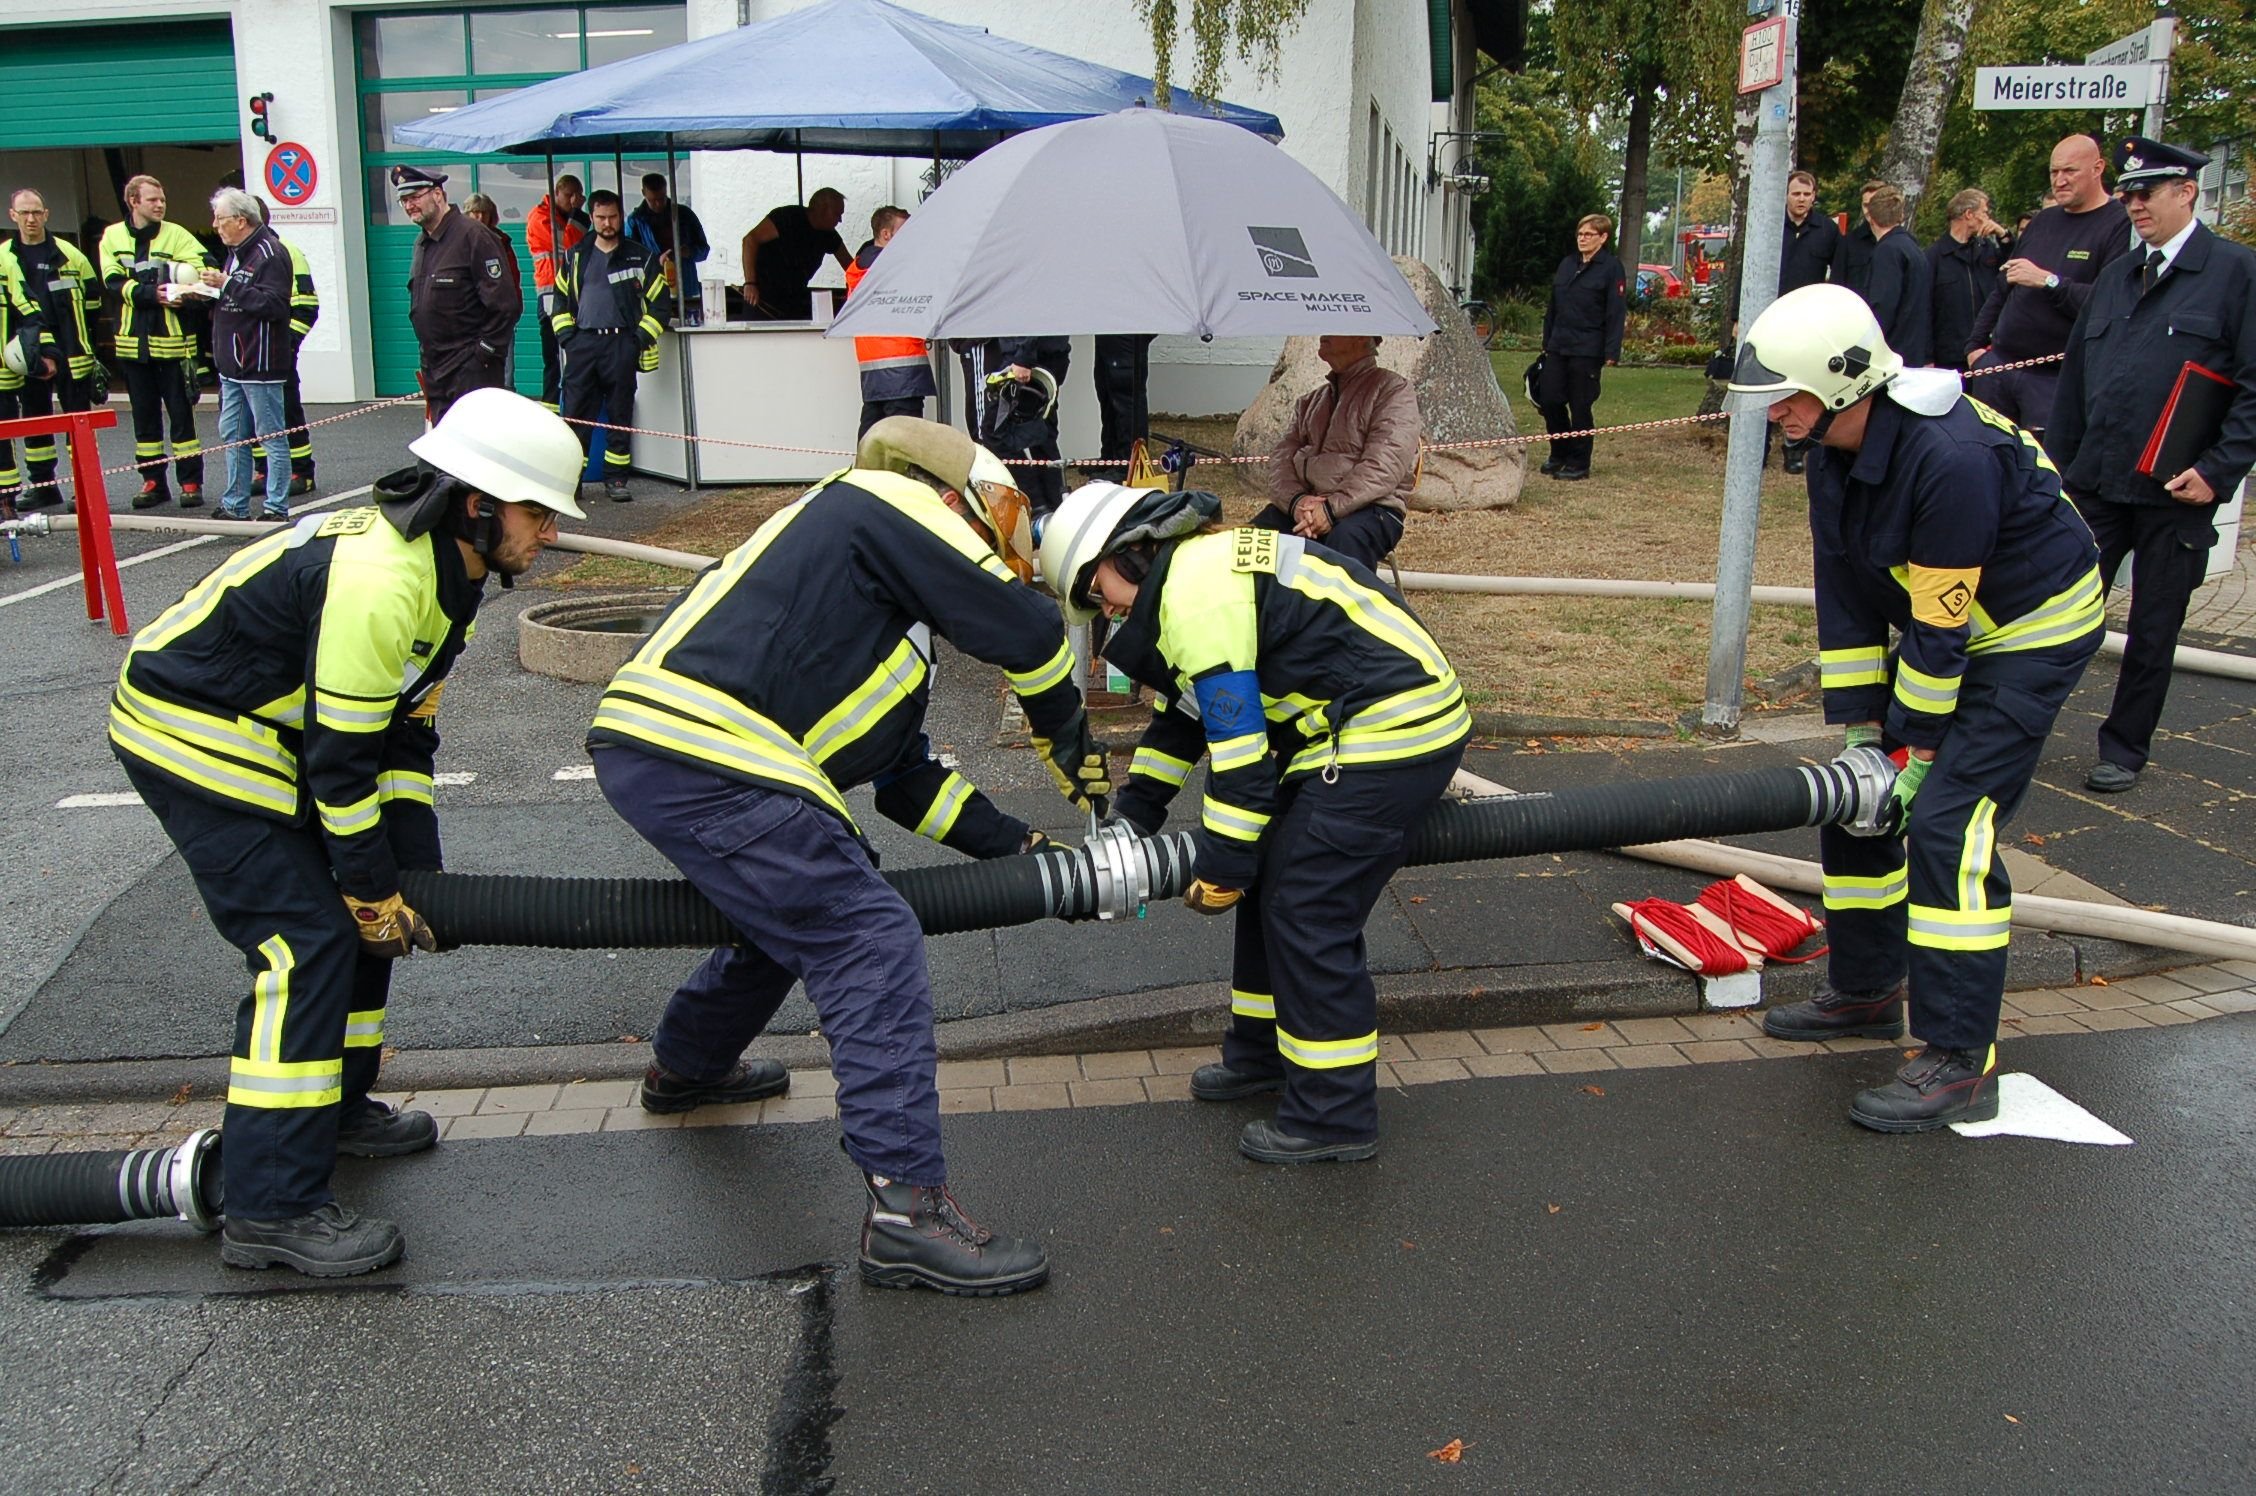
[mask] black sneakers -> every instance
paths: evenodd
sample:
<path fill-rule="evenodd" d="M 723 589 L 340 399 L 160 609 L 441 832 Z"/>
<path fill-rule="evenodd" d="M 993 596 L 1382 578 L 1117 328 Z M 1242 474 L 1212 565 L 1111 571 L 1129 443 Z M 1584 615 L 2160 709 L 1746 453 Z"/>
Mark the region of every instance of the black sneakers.
<path fill-rule="evenodd" d="M 1773 1038 L 1792 1041 L 1813 1041 L 1841 1037 L 1868 1037 L 1886 1040 L 1898 1039 L 1904 1034 L 1903 1005 L 1906 989 L 1903 983 L 1883 992 L 1842 992 L 1827 982 L 1814 999 L 1765 1011 L 1762 1022 L 1764 1032 Z"/>
<path fill-rule="evenodd" d="M 1040 1245 L 1018 1238 L 999 1238 L 967 1216 L 944 1186 L 913 1186 L 879 1176 L 864 1175 L 868 1202 L 862 1232 L 859 1263 L 864 1281 L 875 1287 L 908 1289 L 922 1287 L 957 1296 L 1000 1296 L 1038 1288 L 1048 1277 L 1047 1257 Z"/>
<path fill-rule="evenodd" d="M 781 1063 L 766 1059 L 742 1060 L 725 1075 L 710 1082 L 693 1081 L 675 1074 L 654 1063 L 647 1068 L 640 1090 L 640 1103 L 645 1111 L 657 1114 L 685 1112 L 707 1104 L 739 1104 L 785 1093 L 789 1085 L 789 1073 Z"/>
<path fill-rule="evenodd" d="M 356 1113 L 341 1117 L 336 1147 L 339 1154 L 361 1157 L 395 1157 L 431 1149 L 440 1134 L 436 1118 L 424 1111 L 404 1111 L 385 1103 L 367 1100 Z"/>
<path fill-rule="evenodd" d="M 405 1240 L 392 1221 L 356 1215 L 333 1200 L 302 1216 L 278 1221 L 251 1220 L 229 1215 L 223 1224 L 221 1259 L 228 1266 L 256 1270 L 281 1265 L 313 1277 L 342 1277 L 362 1274 L 390 1265 L 401 1257 Z"/>
<path fill-rule="evenodd" d="M 1302 1138 L 1285 1132 L 1273 1122 L 1264 1120 L 1249 1123 L 1242 1129 L 1239 1150 L 1242 1155 L 1254 1161 L 1275 1164 L 1295 1164 L 1334 1161 L 1345 1162 L 1365 1161 L 1374 1157 L 1378 1146 L 1375 1139 L 1361 1142 L 1326 1142 Z"/>
<path fill-rule="evenodd" d="M 1236 1070 L 1220 1062 L 1199 1067 L 1192 1076 L 1190 1087 L 1193 1097 L 1199 1101 L 1222 1102 L 1282 1090 L 1282 1075 L 1264 1075 Z"/>
<path fill-rule="evenodd" d="M 1979 1049 L 1953 1050 L 1929 1046 L 1901 1067 L 1892 1083 L 1857 1094 L 1850 1107 L 1851 1120 L 1874 1130 L 1893 1134 L 1930 1131 L 1958 1121 L 1985 1121 L 1998 1116 L 1999 1092 L 1995 1071 L 1996 1047 L 1992 1044 Z"/>

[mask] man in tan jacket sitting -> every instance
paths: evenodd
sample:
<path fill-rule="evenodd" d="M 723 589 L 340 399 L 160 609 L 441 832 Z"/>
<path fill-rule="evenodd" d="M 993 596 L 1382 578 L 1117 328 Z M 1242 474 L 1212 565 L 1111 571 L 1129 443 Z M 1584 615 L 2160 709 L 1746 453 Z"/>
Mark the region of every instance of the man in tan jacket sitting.
<path fill-rule="evenodd" d="M 1326 336 L 1319 340 L 1319 355 L 1331 371 L 1324 384 L 1300 398 L 1270 467 L 1269 502 L 1252 521 L 1255 525 L 1299 534 L 1374 569 L 1401 539 L 1423 431 L 1414 391 L 1403 377 L 1378 366 L 1378 337 Z"/>

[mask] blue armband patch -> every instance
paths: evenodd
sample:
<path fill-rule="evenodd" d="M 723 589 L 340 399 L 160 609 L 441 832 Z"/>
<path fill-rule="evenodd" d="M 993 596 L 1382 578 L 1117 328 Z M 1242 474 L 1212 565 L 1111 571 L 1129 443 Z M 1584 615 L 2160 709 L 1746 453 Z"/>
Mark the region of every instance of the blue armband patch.
<path fill-rule="evenodd" d="M 1252 670 L 1210 674 L 1194 681 L 1194 690 L 1208 741 L 1221 741 L 1266 730 L 1257 676 Z"/>

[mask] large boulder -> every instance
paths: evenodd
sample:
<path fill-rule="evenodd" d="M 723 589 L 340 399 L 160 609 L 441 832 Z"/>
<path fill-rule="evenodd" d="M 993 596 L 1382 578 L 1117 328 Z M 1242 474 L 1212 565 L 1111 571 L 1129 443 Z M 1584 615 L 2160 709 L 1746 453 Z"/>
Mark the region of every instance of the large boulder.
<path fill-rule="evenodd" d="M 1404 336 L 1386 338 L 1378 352 L 1381 365 L 1410 379 L 1416 393 L 1427 443 L 1450 443 L 1516 436 L 1511 407 L 1498 386 L 1487 351 L 1481 347 L 1454 298 L 1424 262 L 1397 256 L 1394 262 L 1440 327 L 1436 335 L 1422 340 Z M 1410 498 L 1412 508 L 1438 511 L 1510 507 L 1518 499 L 1528 469 L 1525 446 L 1425 452 L 1418 486 Z M 1263 391 L 1239 419 L 1232 448 L 1237 455 L 1263 455 L 1275 450 L 1299 397 L 1322 382 L 1328 371 L 1317 355 L 1316 337 L 1290 338 Z"/>

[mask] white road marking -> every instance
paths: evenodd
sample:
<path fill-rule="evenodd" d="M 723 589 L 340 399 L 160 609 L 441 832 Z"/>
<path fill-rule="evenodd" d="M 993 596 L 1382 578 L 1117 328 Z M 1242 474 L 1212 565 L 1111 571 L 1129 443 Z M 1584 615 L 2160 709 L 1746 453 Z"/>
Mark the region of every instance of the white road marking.
<path fill-rule="evenodd" d="M 214 535 L 199 535 L 189 539 L 117 561 L 120 570 L 166 557 L 227 538 Z M 75 572 L 45 583 L 0 597 L 0 607 L 5 607 L 65 588 L 82 586 L 82 572 Z M 365 495 L 372 490 L 373 484 L 364 486 L 293 507 L 293 515 L 309 512 Z"/>
<path fill-rule="evenodd" d="M 1950 1123 L 1952 1130 L 1966 1137 L 2021 1136 L 2099 1146 L 2130 1146 L 2133 1140 L 2033 1076 L 2023 1073 L 2009 1073 L 1999 1076 L 2000 1107 L 1998 1116 L 1991 1121 Z"/>
<path fill-rule="evenodd" d="M 436 772 L 433 777 L 435 786 L 457 786 L 470 784 L 478 778 L 477 773 L 468 771 Z"/>
<path fill-rule="evenodd" d="M 126 806 L 142 804 L 141 797 L 135 792 L 119 793 L 92 793 L 67 796 L 56 803 L 56 808 L 81 808 Z"/>
<path fill-rule="evenodd" d="M 594 780 L 595 776 L 595 767 L 591 764 L 564 767 L 554 772 L 552 779 L 557 782 Z"/>
<path fill-rule="evenodd" d="M 959 761 L 957 755 L 947 752 L 943 752 L 936 755 L 936 760 L 941 767 L 952 771 L 959 767 Z"/>

